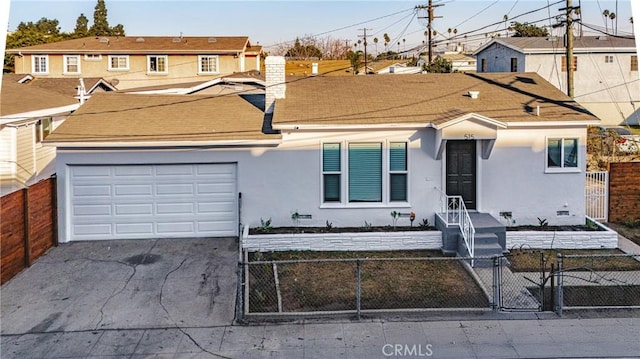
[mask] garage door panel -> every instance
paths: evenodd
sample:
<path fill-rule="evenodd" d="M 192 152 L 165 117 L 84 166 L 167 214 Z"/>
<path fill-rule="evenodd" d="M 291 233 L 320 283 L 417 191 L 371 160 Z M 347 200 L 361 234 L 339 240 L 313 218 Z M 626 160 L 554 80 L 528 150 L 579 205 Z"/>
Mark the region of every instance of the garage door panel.
<path fill-rule="evenodd" d="M 179 165 L 135 165 L 93 166 L 71 166 L 69 171 L 71 183 L 71 240 L 94 239 L 230 236 L 234 236 L 238 234 L 237 213 L 236 164 L 209 164 Z"/>
<path fill-rule="evenodd" d="M 153 186 L 149 184 L 145 185 L 139 185 L 124 184 L 120 185 L 115 185 L 115 194 L 118 196 L 153 196 Z"/>
<path fill-rule="evenodd" d="M 161 215 L 164 214 L 182 214 L 193 215 L 195 212 L 194 207 L 195 207 L 193 203 L 158 203 L 156 209 L 157 207 L 157 214 Z"/>
<path fill-rule="evenodd" d="M 153 177 L 153 166 L 149 165 L 131 165 L 129 166 L 120 166 L 114 167 L 112 172 L 115 177 Z"/>
<path fill-rule="evenodd" d="M 95 205 L 89 204 L 87 205 L 80 204 L 72 206 L 73 212 L 73 216 L 111 216 L 111 209 L 112 208 L 110 204 L 99 205 Z"/>
<path fill-rule="evenodd" d="M 174 183 L 169 184 L 158 184 L 156 187 L 156 195 L 161 196 L 176 196 L 193 195 L 195 194 L 194 189 L 194 185 L 190 183 L 188 184 Z"/>
<path fill-rule="evenodd" d="M 115 204 L 115 214 L 118 216 L 124 216 L 133 215 L 137 216 L 144 215 L 153 215 L 153 204 Z"/>
<path fill-rule="evenodd" d="M 110 236 L 112 233 L 112 228 L 111 224 L 97 224 L 88 224 L 84 225 L 78 224 L 73 226 L 73 231 L 72 231 L 75 236 Z"/>
<path fill-rule="evenodd" d="M 152 222 L 144 223 L 137 222 L 135 223 L 119 223 L 115 224 L 115 235 L 122 235 L 126 236 L 132 234 L 140 234 L 152 236 L 154 234 L 153 231 L 154 224 Z"/>

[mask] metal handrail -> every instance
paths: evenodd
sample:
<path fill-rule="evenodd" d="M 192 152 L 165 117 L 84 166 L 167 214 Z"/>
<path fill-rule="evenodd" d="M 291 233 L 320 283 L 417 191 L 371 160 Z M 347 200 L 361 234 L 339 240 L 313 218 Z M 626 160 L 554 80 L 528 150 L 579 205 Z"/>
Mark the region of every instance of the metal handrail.
<path fill-rule="evenodd" d="M 461 196 L 450 196 L 440 190 L 441 189 L 435 188 L 440 192 L 441 212 L 444 216 L 444 220 L 447 225 L 457 225 L 460 229 L 465 245 L 469 253 L 469 257 L 474 258 L 475 240 L 475 229 L 472 223 L 467 209 Z"/>

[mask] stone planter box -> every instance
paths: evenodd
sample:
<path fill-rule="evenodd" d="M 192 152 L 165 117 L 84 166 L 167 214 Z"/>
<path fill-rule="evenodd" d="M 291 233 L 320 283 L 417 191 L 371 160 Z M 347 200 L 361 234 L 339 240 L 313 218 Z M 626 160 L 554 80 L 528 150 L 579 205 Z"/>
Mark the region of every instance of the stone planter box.
<path fill-rule="evenodd" d="M 618 247 L 618 233 L 601 224 L 596 222 L 596 224 L 603 230 L 597 231 L 506 231 L 506 243 L 507 249 L 529 248 L 538 249 L 548 249 L 552 248 L 559 249 L 601 249 L 605 248 L 610 249 Z"/>
<path fill-rule="evenodd" d="M 267 234 L 249 235 L 249 227 L 245 226 L 242 233 L 242 247 L 246 250 L 257 252 L 278 251 L 295 251 L 299 250 L 316 251 L 374 251 L 397 250 L 439 250 L 442 245 L 442 235 L 440 231 L 377 232 L 339 233 L 306 233 L 284 234 Z"/>

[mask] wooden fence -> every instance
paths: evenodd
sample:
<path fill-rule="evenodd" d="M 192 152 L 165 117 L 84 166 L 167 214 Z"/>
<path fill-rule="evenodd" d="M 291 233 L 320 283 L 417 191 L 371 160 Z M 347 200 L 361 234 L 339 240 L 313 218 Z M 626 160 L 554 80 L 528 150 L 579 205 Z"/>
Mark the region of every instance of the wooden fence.
<path fill-rule="evenodd" d="M 2 285 L 31 264 L 53 246 L 57 246 L 56 187 L 56 178 L 52 177 L 29 187 L 4 196 L 0 200 L 0 215 L 2 219 L 0 227 L 0 246 L 1 260 L 0 264 L 1 280 Z"/>
<path fill-rule="evenodd" d="M 609 222 L 619 222 L 640 220 L 640 162 L 618 162 L 609 164 Z"/>

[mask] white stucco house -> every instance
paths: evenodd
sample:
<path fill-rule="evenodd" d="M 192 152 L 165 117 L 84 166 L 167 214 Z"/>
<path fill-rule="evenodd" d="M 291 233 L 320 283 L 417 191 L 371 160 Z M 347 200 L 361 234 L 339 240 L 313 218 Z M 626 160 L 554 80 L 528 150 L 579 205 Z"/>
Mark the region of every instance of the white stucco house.
<path fill-rule="evenodd" d="M 635 39 L 605 36 L 583 36 L 575 38 L 574 49 L 574 100 L 601 119 L 603 125 L 619 125 L 623 124 L 640 125 L 640 79 Z M 474 53 L 477 59 L 477 72 L 535 72 L 562 91 L 567 93 L 567 81 L 565 55 L 566 49 L 563 38 L 553 37 L 511 37 L 507 38 L 495 38 L 478 48 Z"/>
<path fill-rule="evenodd" d="M 95 95 L 44 141 L 48 145 L 57 147 L 59 241 L 128 238 L 159 238 L 239 236 L 239 225 L 258 226 L 261 219 L 271 218 L 273 226 L 292 226 L 291 213 L 308 215 L 299 225 L 324 226 L 327 221 L 336 226 L 391 225 L 390 211 L 415 212 L 419 223 L 424 217 L 434 224 L 436 213 L 440 213 L 443 194 L 461 196 L 469 210 L 499 218 L 506 211 L 520 224 L 537 224 L 537 217 L 546 218 L 550 224 L 585 224 L 585 162 L 587 127 L 600 121 L 535 73 L 479 74 L 428 74 L 424 75 L 285 78 L 283 57 L 266 58 L 266 103 L 263 108 L 235 93 L 221 96 L 105 94 Z"/>
<path fill-rule="evenodd" d="M 91 78 L 82 80 L 86 87 L 81 98 L 77 89 L 81 84 L 78 79 L 40 79 L 31 75 L 3 74 L 2 88 L 0 100 L 0 162 L 1 196 L 28 186 L 43 179 L 48 178 L 55 173 L 55 148 L 42 146 L 42 141 L 63 122 L 66 117 L 80 106 L 80 102 L 89 98 L 95 92 L 111 91 L 116 89 L 100 78 Z"/>

